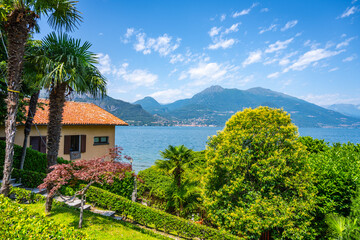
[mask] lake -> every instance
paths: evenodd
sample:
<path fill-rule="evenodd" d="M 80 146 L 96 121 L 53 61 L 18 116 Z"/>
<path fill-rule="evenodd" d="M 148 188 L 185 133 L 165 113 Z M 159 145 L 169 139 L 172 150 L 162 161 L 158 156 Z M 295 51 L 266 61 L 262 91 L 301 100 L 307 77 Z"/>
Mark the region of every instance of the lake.
<path fill-rule="evenodd" d="M 204 150 L 209 136 L 215 135 L 218 131 L 223 129 L 223 127 L 163 127 L 137 126 L 122 127 L 116 127 L 116 145 L 120 146 L 124 149 L 123 153 L 130 156 L 134 159 L 133 163 L 133 167 L 136 172 L 147 168 L 154 164 L 155 160 L 161 159 L 159 151 L 163 151 L 170 145 L 178 146 L 183 144 L 187 147 L 196 151 Z M 338 142 L 345 143 L 347 142 L 360 143 L 360 129 L 341 129 L 319 128 L 300 128 L 299 132 L 301 136 L 310 136 L 314 138 L 323 139 L 328 142 L 333 143 Z"/>

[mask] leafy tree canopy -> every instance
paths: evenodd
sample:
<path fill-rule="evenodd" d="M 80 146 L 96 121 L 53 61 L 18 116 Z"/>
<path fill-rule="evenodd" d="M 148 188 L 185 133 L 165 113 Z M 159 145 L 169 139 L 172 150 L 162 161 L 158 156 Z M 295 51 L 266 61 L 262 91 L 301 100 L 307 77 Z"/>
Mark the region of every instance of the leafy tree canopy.
<path fill-rule="evenodd" d="M 289 115 L 282 110 L 265 107 L 261 107 L 254 109 L 247 109 L 234 115 L 226 124 L 225 129 L 209 140 L 206 157 L 207 161 L 207 173 L 205 177 L 205 202 L 210 220 L 215 224 L 245 238 L 258 239 L 262 233 L 269 231 L 273 239 L 298 239 L 309 238 L 313 235 L 309 226 L 312 219 L 311 213 L 314 209 L 316 191 L 313 185 L 313 175 L 307 159 L 308 154 L 304 146 L 297 140 L 298 136 L 297 127 L 292 123 Z"/>

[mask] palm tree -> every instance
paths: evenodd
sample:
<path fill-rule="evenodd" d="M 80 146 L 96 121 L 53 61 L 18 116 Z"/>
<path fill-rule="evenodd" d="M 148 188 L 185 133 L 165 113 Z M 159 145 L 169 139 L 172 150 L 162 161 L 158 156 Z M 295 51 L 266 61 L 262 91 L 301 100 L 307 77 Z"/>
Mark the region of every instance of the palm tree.
<path fill-rule="evenodd" d="M 7 118 L 5 123 L 6 143 L 5 157 L 2 186 L 0 192 L 8 197 L 10 186 L 10 178 L 13 160 L 14 151 L 13 147 L 14 143 L 16 128 L 16 116 L 18 105 L 18 99 L 20 91 L 25 45 L 28 39 L 30 33 L 34 28 L 38 31 L 37 20 L 42 15 L 48 16 L 48 24 L 56 29 L 64 29 L 67 31 L 73 30 L 81 20 L 79 13 L 76 9 L 76 1 L 70 0 L 2 0 L 0 7 L 0 16 L 1 24 L 7 37 L 8 62 L 7 67 L 7 86 L 8 90 L 7 105 Z"/>
<path fill-rule="evenodd" d="M 176 188 L 176 193 L 172 193 L 175 204 L 179 209 L 181 211 L 177 211 L 176 210 L 178 217 L 183 210 L 183 202 L 184 198 L 183 197 L 186 192 L 182 185 L 182 174 L 184 171 L 184 169 L 189 162 L 191 158 L 192 154 L 192 150 L 188 149 L 184 145 L 176 146 L 169 145 L 167 149 L 166 148 L 164 152 L 160 151 L 161 155 L 165 160 L 156 160 L 156 164 L 160 169 L 164 169 L 169 175 L 173 177 L 174 181 L 174 184 Z"/>
<path fill-rule="evenodd" d="M 47 154 L 48 168 L 56 164 L 58 154 L 60 137 L 63 115 L 63 110 L 67 94 L 73 91 L 77 93 L 89 93 L 94 96 L 104 96 L 106 91 L 106 81 L 94 64 L 98 63 L 96 55 L 88 50 L 92 46 L 88 41 L 82 44 L 80 40 L 74 39 L 66 34 L 55 35 L 55 33 L 51 33 L 43 39 L 41 50 L 41 54 L 33 60 L 38 64 L 39 68 L 44 70 L 43 75 L 44 76 L 40 82 L 41 86 L 50 91 L 49 100 L 49 120 L 48 129 Z M 51 209 L 52 198 L 47 198 L 46 211 L 50 213 Z"/>

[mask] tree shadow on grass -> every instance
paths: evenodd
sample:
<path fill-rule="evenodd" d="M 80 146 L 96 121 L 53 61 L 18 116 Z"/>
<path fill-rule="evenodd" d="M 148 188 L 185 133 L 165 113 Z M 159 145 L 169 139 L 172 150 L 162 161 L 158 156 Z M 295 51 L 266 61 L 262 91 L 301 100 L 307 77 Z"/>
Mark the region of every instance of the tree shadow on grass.
<path fill-rule="evenodd" d="M 149 230 L 140 227 L 135 225 L 130 222 L 125 221 L 117 220 L 111 217 L 103 216 L 99 214 L 93 213 L 88 210 L 84 210 L 83 225 L 82 229 L 86 230 L 87 228 L 91 228 L 93 225 L 104 226 L 104 228 L 111 222 L 121 225 L 126 228 L 148 235 L 158 238 L 163 239 L 171 239 L 164 236 L 155 233 Z M 71 215 L 72 221 L 68 223 L 68 225 L 78 230 L 80 210 L 72 208 L 73 207 L 63 206 L 55 204 L 53 207 L 52 212 L 47 216 L 51 217 L 55 217 L 64 214 Z M 63 218 L 64 216 L 60 217 Z"/>

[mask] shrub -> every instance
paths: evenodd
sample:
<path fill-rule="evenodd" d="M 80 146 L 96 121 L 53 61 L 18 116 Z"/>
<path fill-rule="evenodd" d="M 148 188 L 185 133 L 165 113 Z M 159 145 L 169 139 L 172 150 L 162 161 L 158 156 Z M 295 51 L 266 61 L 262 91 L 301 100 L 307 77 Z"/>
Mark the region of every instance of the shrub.
<path fill-rule="evenodd" d="M 24 209 L 20 204 L 12 202 L 11 200 L 7 198 L 0 194 L 0 236 L 4 239 L 67 239 L 71 240 L 80 239 L 86 239 L 87 237 L 85 234 L 77 231 L 74 228 L 56 224 L 54 221 L 48 219 L 43 215 Z"/>
<path fill-rule="evenodd" d="M 131 200 L 131 196 L 134 189 L 134 180 L 135 178 L 131 172 L 126 172 L 125 174 L 125 178 L 122 179 L 114 178 L 114 182 L 112 184 L 104 183 L 103 185 L 99 184 L 94 184 L 94 186 L 95 186 L 113 193 L 124 197 Z"/>
<path fill-rule="evenodd" d="M 18 183 L 21 178 L 22 185 L 25 187 L 31 188 L 35 188 L 42 183 L 43 183 L 43 179 L 45 179 L 46 175 L 45 173 L 31 171 L 27 170 L 23 170 L 17 169 L 14 168 L 12 172 L 11 176 L 16 179 L 16 180 Z M 0 166 L 0 178 L 4 177 L 3 176 L 3 166 Z"/>
<path fill-rule="evenodd" d="M 14 194 L 15 197 L 17 202 L 20 203 L 33 203 L 45 200 L 45 197 L 39 194 L 36 194 L 28 190 L 22 188 L 12 187 L 11 186 L 10 193 L 10 194 Z"/>
<path fill-rule="evenodd" d="M 40 152 L 32 149 L 31 148 L 27 148 L 27 150 L 24 165 L 24 170 L 27 170 L 36 172 L 47 173 L 47 161 L 46 154 Z M 20 167 L 20 162 L 22 151 L 22 147 L 18 145 L 14 145 L 14 158 L 13 167 L 17 169 L 21 168 Z M 5 151 L 5 147 L 6 143 L 5 142 L 0 140 L 0 166 L 4 166 Z M 65 160 L 62 158 L 58 158 L 58 163 L 67 163 L 70 161 Z"/>
<path fill-rule="evenodd" d="M 214 224 L 230 231 L 234 234 L 247 238 L 258 239 L 265 232 L 270 232 L 273 239 L 305 239 L 312 238 L 313 233 L 310 227 L 312 218 L 311 214 L 315 206 L 315 200 L 316 190 L 313 185 L 313 175 L 307 159 L 308 154 L 304 147 L 297 139 L 297 127 L 292 123 L 289 115 L 280 109 L 273 109 L 266 107 L 261 107 L 254 109 L 247 109 L 232 116 L 223 130 L 211 138 L 208 144 L 206 156 L 208 166 L 206 170 L 205 181 L 205 194 L 204 201 L 209 218 Z"/>
<path fill-rule="evenodd" d="M 356 194 L 356 189 L 360 184 L 360 145 L 358 144 L 346 143 L 348 144 L 335 144 L 326 151 L 311 154 L 309 158 L 311 168 L 313 169 L 316 181 L 315 185 L 317 188 L 318 192 L 317 196 L 318 200 L 316 215 L 314 223 L 317 231 L 323 236 L 326 234 L 327 227 L 325 223 L 325 216 L 329 214 L 335 214 L 347 217 L 349 216 L 351 207 L 351 200 Z"/>
<path fill-rule="evenodd" d="M 130 217 L 135 221 L 143 225 L 154 227 L 157 229 L 162 229 L 166 232 L 174 232 L 183 237 L 206 239 L 238 239 L 237 237 L 225 232 L 201 225 L 195 223 L 169 214 L 159 210 L 150 208 L 138 203 L 129 200 L 125 198 L 102 189 L 91 186 L 87 193 L 87 200 L 94 203 L 98 206 L 115 211 L 120 214 Z"/>
<path fill-rule="evenodd" d="M 326 151 L 329 149 L 329 145 L 322 139 L 321 140 L 317 139 L 313 139 L 312 137 L 308 136 L 303 136 L 305 137 L 300 137 L 298 138 L 301 143 L 305 146 L 308 152 L 313 153 L 317 153 Z"/>

